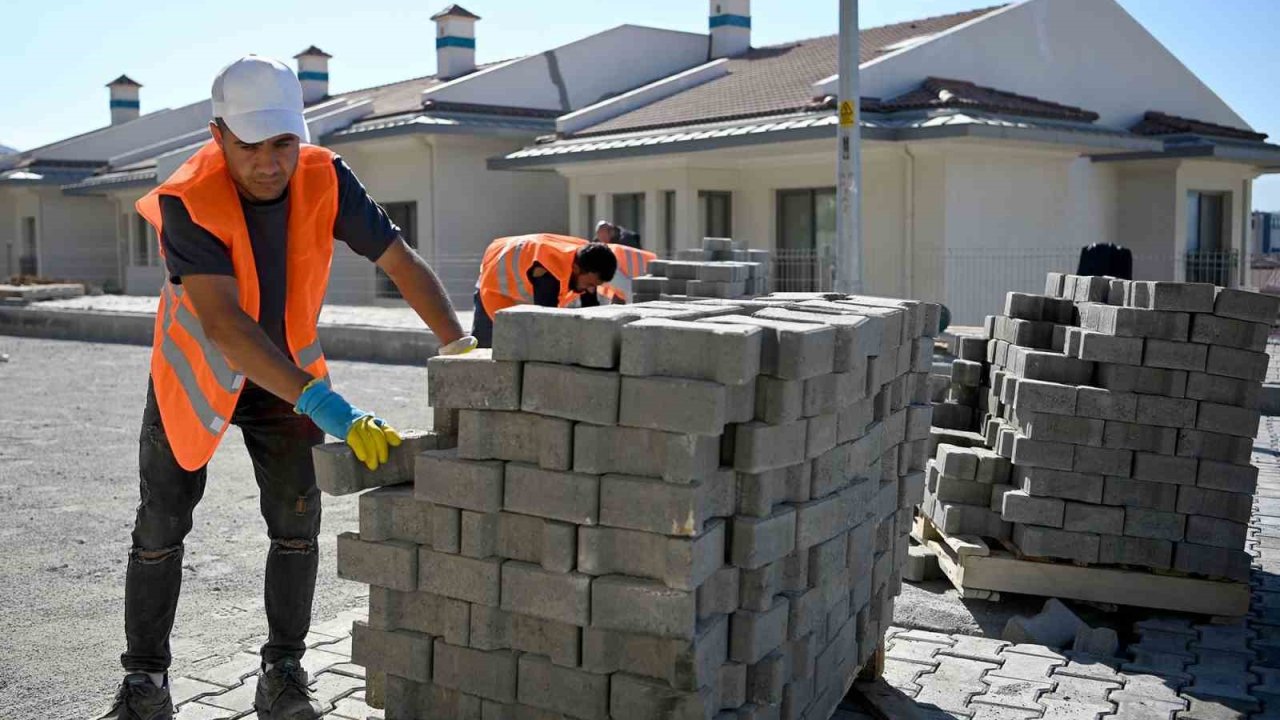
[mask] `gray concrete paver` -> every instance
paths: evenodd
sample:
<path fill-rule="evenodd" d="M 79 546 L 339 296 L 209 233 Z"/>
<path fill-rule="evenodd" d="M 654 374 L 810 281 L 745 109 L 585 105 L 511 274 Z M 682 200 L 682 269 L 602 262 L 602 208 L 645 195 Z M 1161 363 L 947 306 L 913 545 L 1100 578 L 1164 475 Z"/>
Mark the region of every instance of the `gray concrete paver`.
<path fill-rule="evenodd" d="M 904 660 L 900 660 L 886 655 L 884 667 L 882 676 L 886 682 L 903 693 L 913 697 L 919 692 L 921 686 L 916 682 L 921 674 L 932 671 L 937 667 L 936 663 L 925 664 Z"/>
<path fill-rule="evenodd" d="M 925 663 L 936 663 L 935 656 L 949 646 L 927 641 L 920 641 L 898 636 L 891 641 L 886 650 L 885 657 L 898 660 Z"/>
<path fill-rule="evenodd" d="M 996 705 L 988 705 L 976 704 L 972 706 L 974 711 L 971 720 L 1035 720 L 1041 717 L 1043 710 L 1039 709 L 1033 710 Z"/>
<path fill-rule="evenodd" d="M 1066 664 L 1067 660 L 1061 656 L 1055 657 L 1028 654 L 1014 651 L 1006 647 L 1000 654 L 1003 659 L 1002 665 L 990 674 L 994 676 L 1035 681 L 1048 681 L 1054 669 Z"/>
<path fill-rule="evenodd" d="M 176 714 L 177 720 L 227 720 L 241 716 L 240 714 L 221 708 L 197 702 L 187 704 L 181 707 Z"/>
<path fill-rule="evenodd" d="M 1177 712 L 1186 708 L 1186 703 L 1181 701 L 1173 703 L 1140 696 L 1133 696 L 1121 692 L 1112 694 L 1111 701 L 1116 704 L 1117 708 L 1115 715 L 1109 716 L 1107 720 L 1172 720 Z"/>
<path fill-rule="evenodd" d="M 988 675 L 982 681 L 988 686 L 986 692 L 971 698 L 971 706 L 980 704 L 997 705 L 1038 711 L 1042 709 L 1038 701 L 1040 697 L 1054 689 L 1054 683 L 1046 681 L 1042 682 Z"/>
<path fill-rule="evenodd" d="M 997 639 L 962 635 L 954 636 L 955 644 L 949 648 L 942 650 L 940 654 L 949 655 L 987 662 L 1002 663 L 1003 661 L 1000 651 L 1009 646 L 1009 642 Z"/>
<path fill-rule="evenodd" d="M 1177 713 L 1176 720 L 1243 720 L 1248 716 L 1218 702 L 1189 697 L 1189 709 Z"/>
<path fill-rule="evenodd" d="M 1066 665 L 1056 668 L 1053 673 L 1053 678 L 1064 677 L 1072 677 L 1119 683 L 1123 683 L 1124 679 L 1116 670 L 1121 661 L 1116 658 L 1103 658 L 1082 654 L 1070 654 L 1071 659 Z"/>
<path fill-rule="evenodd" d="M 971 714 L 967 707 L 970 698 L 984 691 L 986 686 L 982 684 L 981 679 L 985 673 L 998 667 L 996 664 L 949 656 L 940 656 L 938 668 L 933 672 L 921 675 L 917 681 L 921 688 L 915 699 L 920 705 L 931 705 L 939 709 L 968 718 Z"/>

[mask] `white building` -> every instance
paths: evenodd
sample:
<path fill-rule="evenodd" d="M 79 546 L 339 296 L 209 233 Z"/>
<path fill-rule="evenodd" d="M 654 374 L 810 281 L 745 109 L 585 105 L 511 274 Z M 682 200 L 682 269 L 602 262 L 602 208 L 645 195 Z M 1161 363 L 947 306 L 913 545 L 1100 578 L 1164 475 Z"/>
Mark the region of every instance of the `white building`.
<path fill-rule="evenodd" d="M 539 54 L 475 68 L 476 16 L 454 5 L 435 17 L 439 75 L 329 96 L 329 56 L 312 47 L 297 56 L 313 138 L 341 153 L 460 297 L 469 295 L 480 253 L 490 238 L 548 230 L 585 236 L 596 219 L 611 219 L 641 232 L 645 246 L 662 254 L 693 245 L 704 235 L 726 235 L 779 253 L 777 278 L 795 288 L 827 285 L 834 224 L 836 35 L 753 49 L 749 0 L 711 0 L 707 35 L 624 25 Z M 1135 277 L 1208 279 L 1238 283 L 1247 264 L 1251 180 L 1280 168 L 1280 147 L 1270 145 L 1112 0 L 1028 0 L 1016 4 L 862 30 L 863 264 L 867 291 L 945 301 L 959 322 L 978 321 L 1007 289 L 1037 289 L 1046 270 L 1074 270 L 1080 247 L 1093 242 L 1117 243 L 1133 250 Z M 138 116 L 138 84 L 124 77 L 111 84 L 114 125 L 21 154 L 0 175 L 0 252 L 0 275 L 23 269 L 153 294 L 161 278 L 155 244 L 131 204 L 204 142 L 208 102 Z M 331 299 L 369 303 L 389 290 L 370 265 L 344 250 L 336 260 Z"/>

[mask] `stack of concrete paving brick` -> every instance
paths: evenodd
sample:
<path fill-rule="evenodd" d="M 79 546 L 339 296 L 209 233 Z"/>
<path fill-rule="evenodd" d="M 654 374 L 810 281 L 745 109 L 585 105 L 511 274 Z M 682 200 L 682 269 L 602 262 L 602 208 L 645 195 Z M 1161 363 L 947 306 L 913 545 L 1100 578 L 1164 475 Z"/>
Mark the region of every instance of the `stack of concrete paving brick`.
<path fill-rule="evenodd" d="M 443 434 L 415 436 L 416 471 L 404 472 L 404 448 L 380 480 L 357 467 L 341 444 L 316 451 L 324 487 L 345 490 L 409 481 L 363 495 L 359 532 L 339 536 L 338 575 L 371 585 L 369 621 L 354 629 L 353 659 L 383 683 L 386 718 L 827 718 L 882 639 L 900 585 L 912 508 L 920 500 L 930 417 L 926 377 L 939 306 L 906 301 L 799 294 L 744 304 L 659 302 L 568 311 L 521 306 L 497 314 L 493 352 L 431 360 L 428 391 Z"/>
<path fill-rule="evenodd" d="M 1260 413 L 1255 409 L 1268 362 L 1264 349 L 1280 298 L 1202 284 L 1134 281 L 1050 274 L 1045 295 L 1009 293 L 1004 314 L 989 319 L 992 398 L 987 435 L 991 447 L 1013 462 L 1012 486 L 999 499 L 1000 519 L 1012 524 L 1012 541 L 1025 556 L 1060 558 L 1088 565 L 1122 565 L 1247 581 L 1250 559 L 1243 549 L 1258 471 L 1248 463 Z M 951 457 L 958 453 L 941 449 L 935 462 L 940 480 L 953 468 L 966 474 L 974 462 Z M 1008 525 L 992 525 L 983 534 L 1002 536 Z"/>
<path fill-rule="evenodd" d="M 636 303 L 663 299 L 706 298 L 734 299 L 762 295 L 767 293 L 771 270 L 770 253 L 765 250 L 756 250 L 741 248 L 729 238 L 704 238 L 702 248 L 679 250 L 675 260 L 655 260 L 649 264 L 648 275 L 637 277 L 632 282 Z"/>
<path fill-rule="evenodd" d="M 963 446 L 972 446 L 982 443 L 981 429 L 989 408 L 988 404 L 990 375 L 987 360 L 988 337 L 984 335 L 952 335 L 947 338 L 945 354 L 935 357 L 931 381 L 931 398 L 934 403 L 934 450 L 939 443 L 957 444 Z"/>

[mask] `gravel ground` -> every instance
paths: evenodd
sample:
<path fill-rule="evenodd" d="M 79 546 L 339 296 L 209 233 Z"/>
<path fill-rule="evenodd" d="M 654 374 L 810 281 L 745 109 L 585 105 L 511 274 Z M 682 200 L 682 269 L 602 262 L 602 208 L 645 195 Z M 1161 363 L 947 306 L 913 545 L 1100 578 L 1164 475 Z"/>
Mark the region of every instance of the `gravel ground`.
<path fill-rule="evenodd" d="M 123 583 L 137 493 L 137 437 L 145 396 L 149 348 L 5 337 L 0 335 L 0 353 L 11 357 L 0 365 L 0 503 L 8 519 L 0 529 L 0 602 L 5 619 L 0 624 L 0 718 L 81 718 L 103 709 L 121 675 L 118 657 L 123 648 Z M 250 462 L 237 429 L 232 429 L 211 464 L 208 486 L 186 545 L 184 586 L 173 638 L 174 674 L 181 674 L 202 657 L 233 654 L 243 640 L 266 633 L 261 597 L 262 569 L 268 545 Z M 426 405 L 424 368 L 335 361 L 331 368 L 335 383 L 356 405 L 377 411 L 400 428 L 430 427 L 430 410 Z M 357 529 L 357 504 L 354 497 L 326 498 L 314 618 L 319 622 L 360 604 L 366 588 L 336 578 L 334 545 L 337 533 Z"/>

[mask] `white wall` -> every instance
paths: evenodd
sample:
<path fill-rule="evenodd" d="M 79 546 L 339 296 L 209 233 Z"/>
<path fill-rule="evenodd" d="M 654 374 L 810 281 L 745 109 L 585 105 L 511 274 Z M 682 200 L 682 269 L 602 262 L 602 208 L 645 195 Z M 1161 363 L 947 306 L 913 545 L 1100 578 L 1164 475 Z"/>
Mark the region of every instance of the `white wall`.
<path fill-rule="evenodd" d="M 16 215 L 16 193 L 12 188 L 0 187 L 0 281 L 4 281 L 11 275 L 16 273 L 17 269 L 18 256 L 20 252 L 18 223 Z"/>
<path fill-rule="evenodd" d="M 925 43 L 863 65 L 860 78 L 862 95 L 889 99 L 916 87 L 928 76 L 955 78 L 1087 109 L 1101 114 L 1101 124 L 1127 128 L 1139 120 L 1145 111 L 1155 110 L 1238 127 L 1249 125 L 1113 0 L 1030 0 L 961 27 Z"/>
<path fill-rule="evenodd" d="M 47 187 L 29 193 L 22 215 L 34 210 L 37 216 L 40 273 L 43 277 L 81 281 L 99 285 L 117 278 L 115 215 L 112 202 L 102 197 L 80 197 L 63 195 L 58 187 Z"/>
<path fill-rule="evenodd" d="M 557 48 L 467 76 L 424 92 L 423 98 L 445 101 L 559 110 L 576 110 L 611 96 L 707 62 L 708 40 L 706 35 L 627 25 L 623 25 Z"/>

